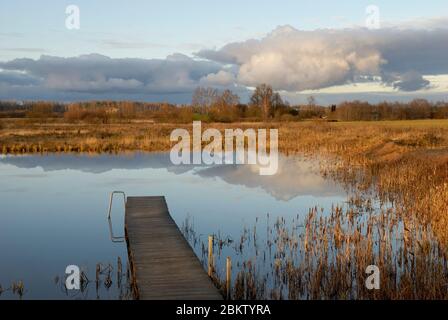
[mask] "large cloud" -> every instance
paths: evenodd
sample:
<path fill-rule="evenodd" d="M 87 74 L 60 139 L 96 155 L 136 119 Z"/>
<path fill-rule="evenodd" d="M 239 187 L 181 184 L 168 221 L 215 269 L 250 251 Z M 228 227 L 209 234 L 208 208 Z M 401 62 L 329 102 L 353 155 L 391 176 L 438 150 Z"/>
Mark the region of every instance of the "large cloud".
<path fill-rule="evenodd" d="M 219 62 L 238 65 L 239 69 L 236 76 L 239 83 L 248 86 L 255 86 L 263 82 L 272 84 L 276 90 L 299 91 L 310 89 L 318 89 L 347 83 L 363 77 L 373 77 L 378 76 L 387 77 L 409 78 L 411 71 L 414 79 L 411 86 L 397 84 L 396 87 L 408 90 L 416 90 L 427 86 L 426 81 L 415 81 L 416 76 L 424 74 L 448 74 L 448 29 L 439 28 L 418 30 L 414 29 L 390 28 L 377 30 L 357 29 L 301 31 L 288 26 L 278 28 L 260 40 L 251 39 L 245 42 L 228 44 L 219 50 L 204 50 L 197 53 L 199 57 Z"/>
<path fill-rule="evenodd" d="M 25 59 L 18 59 L 7 62 L 0 63 L 0 69 L 4 70 L 0 75 L 0 83 L 14 85 L 19 80 L 17 74 L 22 78 L 41 79 L 37 85 L 43 88 L 57 91 L 95 93 L 113 92 L 132 93 L 183 93 L 192 91 L 202 78 L 219 72 L 221 68 L 219 63 L 207 61 L 197 61 L 181 54 L 175 54 L 163 59 L 113 59 L 102 55 L 92 54 L 77 57 L 65 58 L 49 56 L 42 56 L 39 60 Z M 11 75 L 15 73 L 16 77 L 13 80 Z"/>
<path fill-rule="evenodd" d="M 250 39 L 244 42 L 230 43 L 218 50 L 204 50 L 197 53 L 195 59 L 181 54 L 174 54 L 164 59 L 137 59 L 133 58 L 115 59 L 103 55 L 93 54 L 67 58 L 42 55 L 39 59 L 17 59 L 0 63 L 0 99 L 54 99 L 58 100 L 105 99 L 167 100 L 175 102 L 187 102 L 191 100 L 191 94 L 197 85 L 230 88 L 247 97 L 246 87 L 253 87 L 262 83 L 268 83 L 285 94 L 320 89 L 354 83 L 382 80 L 383 84 L 393 90 L 399 91 L 396 96 L 433 87 L 423 76 L 448 74 L 448 22 L 448 18 L 430 22 L 425 22 L 425 28 L 398 26 L 377 30 L 369 30 L 361 28 L 330 30 L 301 31 L 289 26 L 279 27 L 261 39 Z"/>

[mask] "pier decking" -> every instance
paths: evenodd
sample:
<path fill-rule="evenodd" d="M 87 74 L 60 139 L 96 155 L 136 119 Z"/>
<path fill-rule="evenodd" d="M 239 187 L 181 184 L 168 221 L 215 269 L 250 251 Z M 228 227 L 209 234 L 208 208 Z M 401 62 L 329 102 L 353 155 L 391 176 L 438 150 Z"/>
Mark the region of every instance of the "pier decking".
<path fill-rule="evenodd" d="M 131 266 L 131 270 L 135 283 L 137 298 L 145 300 L 219 300 L 223 298 L 204 270 L 199 260 L 171 217 L 164 197 L 127 197 L 125 213 L 125 225 L 128 250 Z"/>

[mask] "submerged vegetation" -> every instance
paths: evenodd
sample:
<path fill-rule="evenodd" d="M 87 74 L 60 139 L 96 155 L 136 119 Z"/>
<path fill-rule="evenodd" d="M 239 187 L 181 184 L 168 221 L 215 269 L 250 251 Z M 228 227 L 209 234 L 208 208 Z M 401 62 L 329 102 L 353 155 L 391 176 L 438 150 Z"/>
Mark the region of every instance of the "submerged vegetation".
<path fill-rule="evenodd" d="M 85 268 L 81 268 L 80 281 L 80 290 L 68 290 L 66 286 L 67 275 L 60 276 L 58 275 L 54 277 L 54 284 L 58 290 L 65 296 L 72 299 L 108 299 L 112 298 L 122 300 L 129 300 L 134 299 L 132 285 L 131 276 L 128 263 L 127 262 L 124 271 L 122 261 L 119 256 L 117 260 L 116 268 L 110 263 L 106 264 L 96 263 L 95 276 Z M 26 298 L 27 290 L 24 283 L 21 279 L 20 281 L 13 281 L 10 286 L 5 288 L 0 283 L 0 298 L 6 297 L 7 298 Z M 90 292 L 94 286 L 94 295 Z"/>
<path fill-rule="evenodd" d="M 26 292 L 25 286 L 23 280 L 18 280 L 20 281 L 13 281 L 9 287 L 3 287 L 0 283 L 0 297 L 5 294 L 10 293 L 14 296 L 20 298 L 18 299 L 22 299 Z"/>
<path fill-rule="evenodd" d="M 308 213 L 282 217 L 272 220 L 268 213 L 265 219 L 257 218 L 253 225 L 245 226 L 239 238 L 223 237 L 218 230 L 214 237 L 214 282 L 225 292 L 225 256 L 232 256 L 233 278 L 231 285 L 231 299 L 238 299 L 448 299 L 448 271 L 446 246 L 438 238 L 430 224 L 423 223 L 403 206 L 397 202 L 387 200 L 383 202 L 380 195 L 373 190 L 359 191 L 354 189 L 346 204 L 333 206 L 329 213 L 317 207 L 311 208 Z M 191 219 L 187 219 L 182 228 L 184 234 L 196 251 L 200 251 L 204 267 L 207 262 L 208 250 L 203 238 L 197 234 Z M 380 290 L 368 290 L 365 285 L 367 266 L 376 265 L 380 271 Z"/>
<path fill-rule="evenodd" d="M 61 292 L 68 297 L 78 299 L 92 299 L 93 297 L 91 293 L 92 287 L 94 287 L 94 297 L 98 300 L 103 298 L 110 299 L 111 293 L 115 299 L 124 300 L 128 300 L 133 299 L 131 280 L 131 276 L 128 263 L 126 263 L 125 270 L 123 270 L 123 264 L 121 259 L 119 256 L 117 259 L 116 269 L 111 263 L 106 264 L 100 263 L 96 263 L 95 276 L 85 268 L 81 268 L 80 283 L 80 290 L 76 290 L 72 291 L 67 289 L 66 284 L 67 275 L 61 276 L 56 276 L 54 279 L 54 283 Z"/>

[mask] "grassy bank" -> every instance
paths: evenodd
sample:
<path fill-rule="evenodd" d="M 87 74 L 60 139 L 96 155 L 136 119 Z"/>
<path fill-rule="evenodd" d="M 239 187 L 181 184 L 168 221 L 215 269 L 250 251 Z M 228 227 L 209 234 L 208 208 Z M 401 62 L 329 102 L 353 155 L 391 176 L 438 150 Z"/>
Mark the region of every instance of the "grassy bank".
<path fill-rule="evenodd" d="M 169 140 L 170 132 L 177 128 L 185 128 L 191 131 L 191 125 L 173 124 L 157 124 L 147 121 L 132 121 L 124 123 L 100 124 L 74 123 L 67 123 L 60 119 L 51 119 L 47 121 L 34 122 L 21 119 L 0 119 L 0 152 L 5 153 L 62 152 L 110 152 L 133 151 L 165 151 L 170 149 L 172 145 Z M 279 149 L 284 152 L 297 152 L 310 151 L 322 148 L 335 151 L 345 149 L 367 152 L 370 148 L 377 147 L 383 143 L 394 142 L 394 152 L 401 153 L 423 148 L 442 148 L 447 146 L 448 120 L 419 120 L 415 121 L 354 122 L 343 122 L 331 123 L 319 121 L 254 123 L 210 124 L 203 124 L 204 129 L 212 127 L 223 130 L 227 128 L 279 128 Z"/>

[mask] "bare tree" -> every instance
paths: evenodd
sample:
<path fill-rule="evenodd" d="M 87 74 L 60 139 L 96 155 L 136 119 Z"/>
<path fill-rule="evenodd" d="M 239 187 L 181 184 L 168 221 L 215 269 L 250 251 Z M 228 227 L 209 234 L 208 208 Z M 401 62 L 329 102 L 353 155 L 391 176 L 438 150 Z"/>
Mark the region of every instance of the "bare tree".
<path fill-rule="evenodd" d="M 193 92 L 192 103 L 193 107 L 197 108 L 199 109 L 201 113 L 207 113 L 213 104 L 215 104 L 218 98 L 218 92 L 216 89 L 208 87 L 209 88 L 199 87 Z"/>
<path fill-rule="evenodd" d="M 225 111 L 227 109 L 234 107 L 240 103 L 240 99 L 238 95 L 234 94 L 231 90 L 225 90 L 222 94 L 217 97 L 217 99 L 216 103 L 218 107 L 221 111 Z"/>
<path fill-rule="evenodd" d="M 266 120 L 270 117 L 272 117 L 277 110 L 285 105 L 279 93 L 273 91 L 272 87 L 270 85 L 262 84 L 263 85 L 257 86 L 251 98 L 251 104 L 261 108 L 264 120 Z"/>
<path fill-rule="evenodd" d="M 308 106 L 311 107 L 315 107 L 316 105 L 316 100 L 314 96 L 310 96 L 307 98 Z"/>
<path fill-rule="evenodd" d="M 264 120 L 267 120 L 271 112 L 273 94 L 274 94 L 272 87 L 269 85 L 263 84 L 261 85 L 256 87 L 256 88 L 251 98 L 251 103 L 261 108 Z"/>

